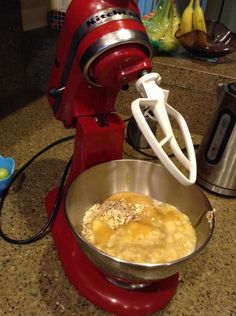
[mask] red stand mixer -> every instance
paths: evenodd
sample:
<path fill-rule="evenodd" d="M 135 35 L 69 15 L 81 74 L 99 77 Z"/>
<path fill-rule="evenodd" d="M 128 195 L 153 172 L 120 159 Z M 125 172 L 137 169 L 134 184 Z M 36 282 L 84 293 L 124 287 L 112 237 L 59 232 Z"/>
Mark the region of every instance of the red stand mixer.
<path fill-rule="evenodd" d="M 145 82 L 139 82 L 138 88 L 145 99 L 139 100 L 148 100 L 148 104 L 158 119 L 167 113 L 157 113 L 152 99 L 156 99 L 151 90 L 148 81 L 155 84 L 157 90 L 158 77 L 150 78 L 152 50 L 150 42 L 140 19 L 139 11 L 134 0 L 95 0 L 85 1 L 73 0 L 68 8 L 58 43 L 55 59 L 52 68 L 48 86 L 48 98 L 56 118 L 62 121 L 66 128 L 75 128 L 76 132 L 72 164 L 65 188 L 67 189 L 75 177 L 88 168 L 103 162 L 122 158 L 125 125 L 119 116 L 115 114 L 114 103 L 119 90 L 128 88 L 128 83 L 138 79 L 147 78 Z M 152 284 L 146 288 L 133 291 L 118 287 L 109 282 L 96 268 L 84 254 L 78 245 L 69 226 L 64 213 L 64 198 L 52 228 L 52 233 L 58 253 L 66 274 L 74 286 L 79 292 L 93 303 L 110 312 L 120 315 L 147 315 L 163 308 L 175 294 L 178 281 L 178 273 L 164 280 Z M 164 139 L 160 146 L 166 141 L 173 140 L 173 150 L 176 149 L 176 155 L 186 165 L 191 164 L 190 169 L 196 169 L 195 160 L 190 157 L 194 151 L 192 146 L 189 151 L 189 161 L 182 157 L 175 143 L 173 135 Z M 53 208 L 57 192 L 56 188 L 47 194 L 46 205 L 49 212 Z M 168 93 L 159 88 L 161 102 L 166 102 Z M 196 180 L 196 170 L 192 171 L 191 184 Z M 168 106 L 166 112 L 172 116 L 174 110 Z M 155 144 L 150 139 L 150 144 L 153 149 Z M 132 113 L 140 117 L 135 109 Z M 142 117 L 139 124 L 143 128 Z M 133 108 L 138 108 L 134 103 Z"/>

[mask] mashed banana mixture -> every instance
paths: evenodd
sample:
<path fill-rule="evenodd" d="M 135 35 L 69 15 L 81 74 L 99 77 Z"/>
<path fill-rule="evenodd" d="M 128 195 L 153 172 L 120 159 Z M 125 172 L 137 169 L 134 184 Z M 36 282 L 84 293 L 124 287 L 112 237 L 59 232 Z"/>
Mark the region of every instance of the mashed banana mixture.
<path fill-rule="evenodd" d="M 148 263 L 162 263 L 172 261 L 188 255 L 194 251 L 196 244 L 196 234 L 187 215 L 181 212 L 175 207 L 171 205 L 159 202 L 145 195 L 131 192 L 123 192 L 112 195 L 102 203 L 97 203 L 87 210 L 83 219 L 83 227 L 82 234 L 84 238 L 99 249 L 108 254 L 131 262 Z"/>

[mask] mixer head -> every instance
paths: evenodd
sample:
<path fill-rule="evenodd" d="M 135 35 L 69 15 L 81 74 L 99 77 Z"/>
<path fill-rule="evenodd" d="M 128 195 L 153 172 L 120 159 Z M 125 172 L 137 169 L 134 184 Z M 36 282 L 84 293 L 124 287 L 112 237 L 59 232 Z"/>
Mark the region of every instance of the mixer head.
<path fill-rule="evenodd" d="M 145 70 L 150 71 L 151 67 L 152 47 L 141 20 L 138 9 L 134 1 L 120 0 L 111 0 L 103 1 L 92 0 L 88 1 L 72 1 L 67 11 L 59 39 L 54 63 L 52 66 L 48 87 L 48 98 L 57 119 L 61 120 L 66 127 L 75 127 L 75 122 L 79 116 L 95 115 L 98 113 L 109 113 L 114 111 L 114 103 L 117 95 L 121 88 L 127 86 L 128 82 L 135 80 L 139 77 L 141 72 Z"/>
<path fill-rule="evenodd" d="M 49 81 L 48 92 L 49 101 L 57 119 L 61 120 L 67 128 L 76 126 L 78 118 L 88 116 L 93 116 L 115 112 L 114 105 L 117 94 L 122 88 L 126 88 L 129 82 L 139 79 L 136 84 L 143 97 L 133 102 L 132 111 L 137 124 L 158 157 L 168 170 L 184 185 L 190 185 L 196 181 L 196 163 L 194 150 L 191 138 L 186 122 L 180 114 L 167 104 L 167 92 L 159 87 L 160 76 L 151 72 L 152 47 L 140 18 L 139 11 L 134 1 L 120 0 L 113 0 L 103 1 L 91 0 L 89 4 L 83 1 L 73 1 L 69 7 L 58 43 L 56 56 Z M 164 134 L 164 138 L 158 142 L 148 126 L 143 116 L 141 108 L 149 106 Z M 168 115 L 176 119 L 183 135 L 187 151 L 187 158 L 182 152 L 175 138 Z M 178 160 L 189 172 L 189 176 L 185 176 L 168 157 L 163 148 L 167 142 L 170 146 L 171 151 Z"/>

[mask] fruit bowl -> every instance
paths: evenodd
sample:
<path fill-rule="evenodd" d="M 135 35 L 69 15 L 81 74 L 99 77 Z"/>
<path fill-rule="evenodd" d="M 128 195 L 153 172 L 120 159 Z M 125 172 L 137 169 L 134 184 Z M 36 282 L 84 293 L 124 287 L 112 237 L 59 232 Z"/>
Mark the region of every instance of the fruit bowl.
<path fill-rule="evenodd" d="M 120 286 L 134 288 L 139 288 L 159 280 L 169 277 L 182 270 L 183 266 L 199 253 L 207 244 L 210 239 L 214 229 L 214 211 L 205 195 L 194 185 L 187 187 L 183 186 L 174 178 L 169 173 L 164 167 L 155 163 L 137 160 L 122 159 L 108 162 L 97 165 L 86 170 L 74 179 L 67 192 L 65 202 L 65 213 L 70 226 L 80 247 L 85 254 L 104 275 L 113 283 Z M 119 192 L 135 192 L 147 195 L 153 198 L 173 205 L 183 212 L 188 215 L 192 224 L 196 231 L 197 239 L 197 244 L 195 250 L 189 255 L 173 261 L 157 264 L 134 263 L 111 256 L 103 252 L 91 244 L 82 236 L 83 218 L 86 210 L 96 203 L 104 201 L 107 197 Z"/>
<path fill-rule="evenodd" d="M 190 32 L 185 34 L 181 34 L 180 29 L 176 32 L 175 36 L 183 47 L 194 56 L 206 58 L 217 58 L 225 56 L 235 51 L 236 51 L 236 34 L 231 31 L 223 24 L 219 22 L 207 20 L 206 25 L 207 33 L 198 30 L 194 30 Z"/>

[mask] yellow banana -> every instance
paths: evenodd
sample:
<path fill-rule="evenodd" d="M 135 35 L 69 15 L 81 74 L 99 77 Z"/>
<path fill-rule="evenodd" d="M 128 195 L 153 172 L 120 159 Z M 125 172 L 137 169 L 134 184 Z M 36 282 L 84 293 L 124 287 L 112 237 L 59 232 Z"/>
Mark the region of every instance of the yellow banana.
<path fill-rule="evenodd" d="M 192 31 L 193 29 L 193 4 L 194 0 L 190 0 L 189 4 L 188 5 L 185 9 L 182 15 L 180 27 L 181 33 L 184 34 Z"/>
<path fill-rule="evenodd" d="M 178 29 L 179 29 L 181 21 L 175 5 L 174 1 L 172 1 L 172 30 L 174 35 Z"/>
<path fill-rule="evenodd" d="M 194 30 L 198 30 L 206 32 L 206 27 L 204 15 L 202 8 L 201 8 L 199 0 L 196 0 L 195 8 L 193 12 L 193 26 Z"/>

